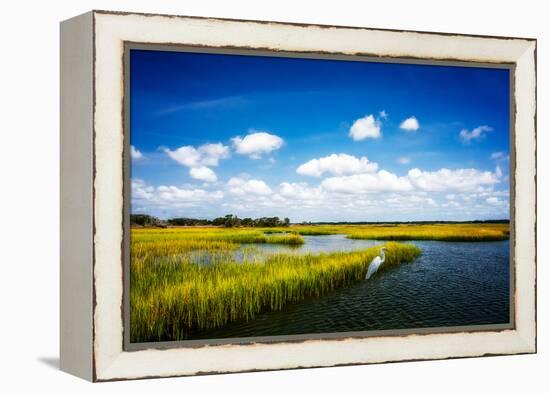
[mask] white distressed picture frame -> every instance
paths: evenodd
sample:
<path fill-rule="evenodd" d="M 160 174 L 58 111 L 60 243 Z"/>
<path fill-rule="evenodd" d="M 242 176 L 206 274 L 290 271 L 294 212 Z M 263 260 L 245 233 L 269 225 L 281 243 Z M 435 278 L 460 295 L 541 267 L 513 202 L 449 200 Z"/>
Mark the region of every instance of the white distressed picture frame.
<path fill-rule="evenodd" d="M 96 381 L 313 367 L 525 353 L 536 351 L 536 39 L 489 37 L 251 21 L 93 11 L 61 23 L 61 357 L 61 369 L 91 381 Z M 124 43 L 164 44 L 202 47 L 291 52 L 301 54 L 324 54 L 435 61 L 450 61 L 512 64 L 515 69 L 513 81 L 515 143 L 512 149 L 513 174 L 511 200 L 513 208 L 514 314 L 513 328 L 496 331 L 439 333 L 329 339 L 313 339 L 297 342 L 209 345 L 160 349 L 124 350 L 124 266 L 123 262 L 124 228 Z"/>

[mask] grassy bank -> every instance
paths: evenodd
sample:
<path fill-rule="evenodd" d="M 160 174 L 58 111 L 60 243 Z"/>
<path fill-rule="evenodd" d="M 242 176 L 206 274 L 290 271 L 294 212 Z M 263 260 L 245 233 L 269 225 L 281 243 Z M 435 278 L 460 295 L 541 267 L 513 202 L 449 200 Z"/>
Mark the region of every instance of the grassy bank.
<path fill-rule="evenodd" d="M 181 257 L 167 256 L 160 258 L 146 249 L 133 244 L 132 255 L 130 299 L 131 305 L 131 340 L 135 342 L 177 340 L 185 339 L 195 331 L 210 328 L 221 327 L 232 321 L 253 319 L 257 314 L 265 311 L 280 310 L 288 303 L 298 301 L 310 296 L 317 296 L 364 279 L 369 263 L 379 253 L 379 247 L 358 251 L 311 255 L 279 254 L 266 256 L 264 263 L 234 262 L 228 252 L 226 260 L 222 258 L 211 264 L 190 263 Z M 384 268 L 401 263 L 411 262 L 421 254 L 416 246 L 388 242 Z"/>
<path fill-rule="evenodd" d="M 346 233 L 348 238 L 355 239 L 401 240 L 420 240 L 463 241 L 469 242 L 482 241 L 495 241 L 509 239 L 509 224 L 425 224 L 421 225 L 407 224 L 400 224 L 393 226 L 362 226 L 358 228 L 350 228 Z"/>
<path fill-rule="evenodd" d="M 218 242 L 238 244 L 271 243 L 298 245 L 303 243 L 301 236 L 308 236 L 342 234 L 352 239 L 399 240 L 429 240 L 452 241 L 493 241 L 509 239 L 509 224 L 501 223 L 443 223 L 439 224 L 375 224 L 353 225 L 296 225 L 280 228 L 240 228 L 194 227 L 158 229 L 132 229 L 133 240 L 140 243 L 155 242 L 179 242 L 184 249 L 191 248 L 196 244 L 196 249 L 202 248 L 202 242 L 214 243 Z"/>
<path fill-rule="evenodd" d="M 317 296 L 363 279 L 369 263 L 378 253 L 378 248 L 356 251 L 314 255 L 294 253 L 264 254 L 254 244 L 268 243 L 300 246 L 304 241 L 303 236 L 340 234 L 353 239 L 404 240 L 485 241 L 509 239 L 509 225 L 502 223 L 443 224 L 293 225 L 288 227 L 264 228 L 178 227 L 132 229 L 130 298 L 131 306 L 131 338 L 133 342 L 175 340 L 184 339 L 203 329 L 222 327 L 231 321 L 252 319 L 261 312 L 281 309 L 287 304 L 312 296 Z M 385 267 L 414 260 L 421 252 L 414 246 L 389 242 Z M 234 260 L 239 253 L 245 262 Z"/>
<path fill-rule="evenodd" d="M 177 244 L 178 242 L 185 249 L 202 249 L 205 243 L 224 245 L 222 243 L 239 244 L 247 244 L 262 243 L 296 245 L 303 244 L 303 239 L 298 233 L 286 231 L 272 231 L 260 229 L 243 228 L 187 227 L 183 228 L 175 227 L 173 228 L 146 228 L 132 229 L 132 243 L 140 244 L 151 243 L 156 244 L 160 242 Z M 269 236 L 265 234 L 274 234 L 274 236 Z"/>
<path fill-rule="evenodd" d="M 465 224 L 457 223 L 442 223 L 440 224 L 375 224 L 353 225 L 300 225 L 292 226 L 286 230 L 302 235 L 320 235 L 343 234 L 352 239 L 395 240 L 428 240 L 451 241 L 495 241 L 509 239 L 509 224 L 501 223 L 469 223 Z"/>

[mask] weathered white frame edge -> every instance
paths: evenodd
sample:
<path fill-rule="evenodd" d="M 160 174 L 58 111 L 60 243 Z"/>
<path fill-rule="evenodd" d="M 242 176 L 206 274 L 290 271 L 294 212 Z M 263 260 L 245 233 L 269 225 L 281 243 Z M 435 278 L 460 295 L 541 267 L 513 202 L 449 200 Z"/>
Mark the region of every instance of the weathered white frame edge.
<path fill-rule="evenodd" d="M 499 354 L 531 353 L 536 351 L 536 249 L 535 245 L 536 205 L 536 100 L 536 40 L 496 38 L 334 27 L 292 25 L 288 24 L 165 16 L 93 12 L 80 18 L 92 18 L 94 72 L 92 90 L 94 94 L 94 140 L 90 158 L 95 164 L 93 212 L 95 231 L 93 238 L 93 295 L 88 298 L 84 313 L 93 307 L 93 354 L 91 360 L 88 353 L 72 356 L 74 362 L 83 364 L 80 376 L 97 381 L 197 374 L 328 366 Z M 300 52 L 334 52 L 342 54 L 366 54 L 391 57 L 515 63 L 516 190 L 522 191 L 515 193 L 515 227 L 516 233 L 515 256 L 515 329 L 495 332 L 445 333 L 391 337 L 354 338 L 331 341 L 311 340 L 301 343 L 230 345 L 195 348 L 151 349 L 123 352 L 123 324 L 121 311 L 123 288 L 122 254 L 123 158 L 123 60 L 124 42 L 256 48 Z M 79 294 L 85 296 L 88 291 L 84 287 Z M 83 337 L 88 339 L 88 330 L 84 329 Z M 62 319 L 62 326 L 71 323 Z"/>
<path fill-rule="evenodd" d="M 60 369 L 88 380 L 93 380 L 93 206 L 93 25 L 93 15 L 91 12 L 63 22 L 60 27 L 60 235 Z"/>

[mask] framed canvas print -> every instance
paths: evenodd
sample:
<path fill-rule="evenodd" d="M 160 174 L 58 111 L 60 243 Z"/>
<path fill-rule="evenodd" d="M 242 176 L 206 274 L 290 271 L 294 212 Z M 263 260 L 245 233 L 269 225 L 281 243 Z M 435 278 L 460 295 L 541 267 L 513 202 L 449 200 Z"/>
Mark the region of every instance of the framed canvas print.
<path fill-rule="evenodd" d="M 61 369 L 87 379 L 97 381 L 496 355 L 536 352 L 536 43 L 535 39 L 481 36 L 94 11 L 61 23 Z"/>

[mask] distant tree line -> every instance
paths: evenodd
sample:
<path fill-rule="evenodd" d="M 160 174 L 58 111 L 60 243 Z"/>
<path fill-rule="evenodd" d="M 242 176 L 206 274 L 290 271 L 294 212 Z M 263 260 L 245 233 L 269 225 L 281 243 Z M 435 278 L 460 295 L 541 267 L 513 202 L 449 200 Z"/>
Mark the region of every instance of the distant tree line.
<path fill-rule="evenodd" d="M 329 224 L 336 225 L 358 225 L 381 224 L 395 225 L 402 224 L 414 225 L 437 224 L 506 224 L 511 221 L 508 219 L 489 219 L 485 220 L 466 220 L 462 221 L 450 220 L 434 220 L 412 221 L 328 221 L 304 222 L 301 224 L 308 225 L 325 225 Z"/>
<path fill-rule="evenodd" d="M 180 226 L 212 226 L 235 227 L 282 227 L 290 225 L 290 220 L 287 218 L 280 219 L 279 217 L 243 218 L 230 214 L 210 220 L 209 219 L 181 218 L 174 218 L 163 220 L 153 216 L 145 214 L 130 214 L 130 223 L 132 226 L 153 227 Z M 381 221 L 377 222 L 366 221 L 362 222 L 350 222 L 346 221 L 338 222 L 302 222 L 301 225 L 314 225 L 331 224 L 335 225 L 356 224 L 384 224 L 388 225 L 407 224 L 419 224 L 458 223 L 509 223 L 509 220 L 504 219 L 502 220 L 482 220 L 460 221 L 401 221 L 385 222 Z"/>
<path fill-rule="evenodd" d="M 165 221 L 153 216 L 145 214 L 130 214 L 130 225 L 134 226 L 153 227 L 166 227 L 167 225 L 166 221 Z"/>
<path fill-rule="evenodd" d="M 130 223 L 132 226 L 153 227 L 180 226 L 206 226 L 210 225 L 214 226 L 233 227 L 281 227 L 290 225 L 290 220 L 286 217 L 282 219 L 278 217 L 263 217 L 254 219 L 252 218 L 239 218 L 238 216 L 230 214 L 210 220 L 206 219 L 184 218 L 186 217 L 163 220 L 153 216 L 142 214 L 132 214 L 130 217 Z"/>
<path fill-rule="evenodd" d="M 290 225 L 290 220 L 287 218 L 281 219 L 278 217 L 263 217 L 254 219 L 250 218 L 240 218 L 235 215 L 230 214 L 223 217 L 218 217 L 212 220 L 211 224 L 216 226 L 233 227 L 279 227 L 286 226 Z"/>

